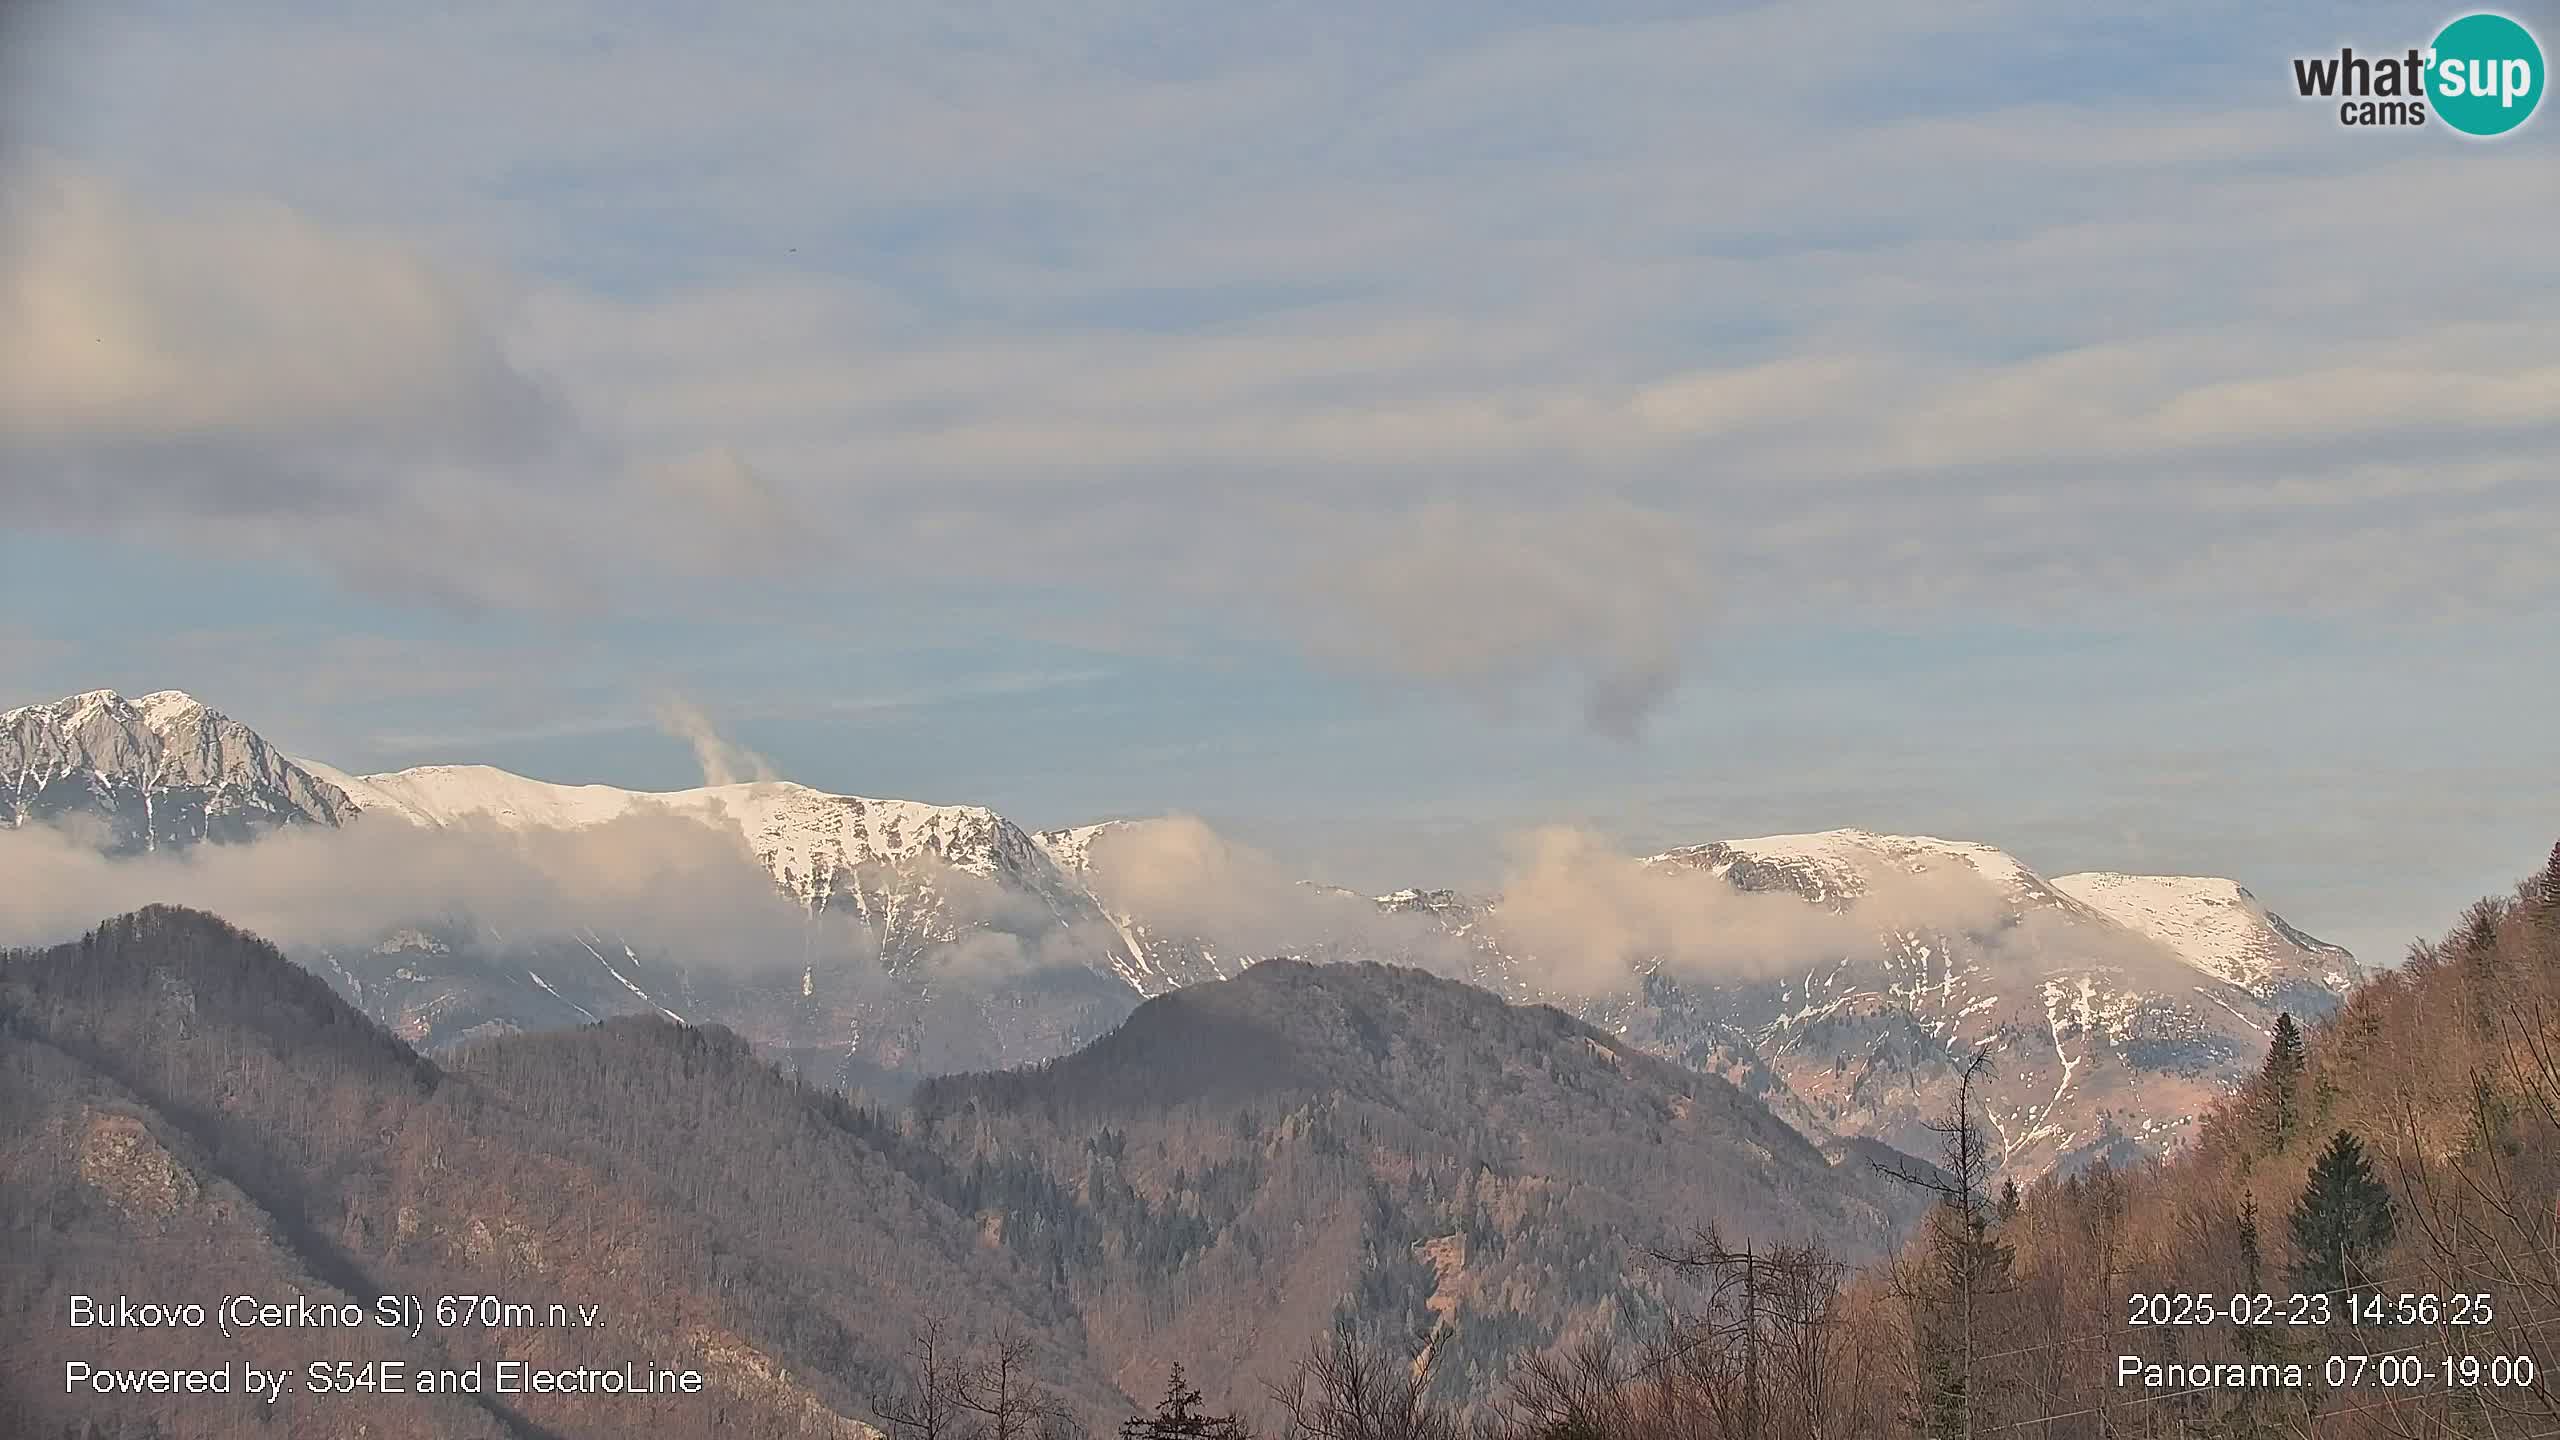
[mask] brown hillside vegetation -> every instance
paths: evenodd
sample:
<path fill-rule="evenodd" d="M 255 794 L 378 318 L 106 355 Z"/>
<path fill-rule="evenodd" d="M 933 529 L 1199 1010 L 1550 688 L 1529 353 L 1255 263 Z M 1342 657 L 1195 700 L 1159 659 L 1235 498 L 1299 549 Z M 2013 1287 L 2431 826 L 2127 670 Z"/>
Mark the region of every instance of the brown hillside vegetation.
<path fill-rule="evenodd" d="M 202 914 L 157 908 L 105 924 L 80 943 L 0 958 L 0 1434 L 153 1435 L 854 1435 L 914 1411 L 921 1337 L 947 1335 L 933 1391 L 1002 1414 L 988 1434 L 1115 1424 L 1175 1359 L 1200 1357 L 1215 1400 L 1254 1409 L 1312 1339 L 1335 1328 L 1365 1347 L 1434 1354 L 1421 1372 L 1435 1401 L 1473 1403 L 1493 1393 L 1502 1357 L 1657 1320 L 1685 1302 L 1679 1277 L 1628 1260 L 1708 1218 L 1846 1253 L 1880 1254 L 1916 1207 L 1860 1162 L 1838 1166 L 1725 1083 L 1647 1058 L 1566 1017 L 1390 967 L 1274 967 L 1152 1004 L 1111 1040 L 1045 1071 L 949 1081 L 912 1114 L 870 1110 L 787 1079 L 727 1032 L 638 1019 L 489 1042 L 430 1063 L 262 943 Z M 295 1394 L 271 1408 L 243 1397 L 65 1397 L 66 1362 L 108 1367 L 392 1361 L 458 1369 L 493 1360 L 700 1370 L 703 1391 L 646 1396 Z M 467 1294 L 600 1307 L 598 1327 L 328 1331 L 73 1330 L 73 1295 L 214 1305 L 238 1293 L 281 1303 Z"/>
<path fill-rule="evenodd" d="M 2560 850 L 2511 897 L 2481 902 L 2441 944 L 2419 947 L 2402 970 L 2376 978 L 2308 1038 L 2280 1023 L 2262 1077 L 2215 1112 L 2199 1143 L 2168 1164 L 2044 1181 L 2023 1194 L 1987 1170 L 1979 1115 L 1960 1101 L 1944 1118 L 1939 1166 L 1884 1162 L 1938 1201 L 1907 1250 L 1859 1273 L 1819 1246 L 1750 1246 L 1710 1233 L 1667 1259 L 1689 1280 L 1676 1313 L 1501 1360 L 1503 1404 L 1471 1417 L 1434 1396 L 1431 1349 L 1362 1343 L 1347 1332 L 1301 1355 L 1274 1433 L 1337 1440 L 1883 1440 L 1889 1437 L 2550 1437 L 2560 1432 Z"/>
<path fill-rule="evenodd" d="M 2506 897 L 2478 902 L 2442 942 L 2416 947 L 2404 967 L 2369 980 L 2303 1043 L 2298 1065 L 2275 1042 L 2266 1074 L 2209 1118 L 2196 1144 L 2159 1169 L 2038 1186 L 1998 1233 L 2014 1252 L 2008 1290 L 1989 1305 L 1974 1423 L 2038 1426 L 2030 1434 L 2528 1435 L 2560 1431 L 2560 847 L 2547 865 Z M 2299 1218 L 2313 1170 L 2346 1136 L 2390 1195 L 2389 1239 L 2343 1257 L 2308 1252 Z M 2316 1383 L 2330 1356 L 2366 1356 L 2361 1384 L 2283 1392 L 2171 1385 L 2168 1393 L 2115 1384 L 2115 1356 L 2190 1363 L 2303 1363 Z M 2294 1294 L 2337 1287 L 2328 1325 L 2234 1325 L 2229 1295 L 2269 1292 L 2280 1323 Z M 2130 1295 L 2218 1295 L 2219 1323 L 2129 1326 Z M 2517 1355 L 2537 1362 L 2532 1383 L 2513 1382 Z"/>
<path fill-rule="evenodd" d="M 1966 1154 L 1979 1152 L 1978 1119 L 1956 1108 L 1945 1119 L 1946 1164 L 1919 1177 L 1942 1201 L 1902 1256 L 1831 1293 L 1788 1264 L 1745 1266 L 1728 1246 L 1705 1267 L 1723 1286 L 1664 1342 L 1534 1360 L 1514 1382 L 1515 1432 L 1534 1439 L 1714 1440 L 1924 1436 L 2537 1437 L 2560 1435 L 2560 849 L 2511 896 L 2478 903 L 2447 937 L 2366 984 L 2315 1034 L 2271 1036 L 2265 1073 L 2211 1116 L 2198 1142 L 2167 1164 L 2041 1182 L 2024 1194 L 1967 1178 Z M 1344 1415 L 1338 1387 L 1320 1390 L 1320 1412 Z M 1338 1353 L 1309 1368 L 1320 1381 L 1343 1373 Z M 1342 1436 L 1405 1433 L 1355 1425 L 1322 1432 Z"/>
<path fill-rule="evenodd" d="M 2309 1033 L 2278 1024 L 2261 1074 L 2172 1162 L 2008 1186 L 1991 1167 L 1975 1106 L 1950 1106 L 1934 1164 L 1865 1149 L 1836 1164 L 1730 1085 L 1644 1056 L 1568 1017 L 1390 966 L 1278 964 L 1153 1000 L 1106 1040 L 1042 1068 L 929 1083 L 906 1113 L 871 1110 L 790 1082 L 725 1032 L 628 1021 L 470 1048 L 440 1069 L 365 1022 L 267 948 L 200 915 L 145 911 L 71 946 L 0 961 L 0 1231 L 9 1261 L 0 1308 L 6 1433 L 170 1435 L 377 1435 L 858 1434 L 870 1423 L 903 1440 L 1051 1440 L 1076 1433 L 1391 1440 L 1884 1440 L 1900 1437 L 2550 1437 L 2560 1421 L 2560 850 L 2511 896 L 2484 902 Z M 102 1363 L 172 1363 L 210 1342 L 143 1331 L 71 1336 L 58 1319 L 75 1289 L 140 1295 L 482 1290 L 604 1304 L 603 1333 L 435 1331 L 408 1347 L 452 1362 L 495 1355 L 701 1366 L 715 1382 L 699 1397 L 307 1399 L 263 1417 L 235 1402 L 66 1404 L 52 1388 L 73 1345 Z M 270 1364 L 336 1357 L 373 1337 L 259 1332 L 236 1347 Z M 1878 1248 L 1916 1214 L 1908 1244 Z"/>
<path fill-rule="evenodd" d="M 1454 1402 L 1494 1394 L 1517 1355 L 1608 1332 L 1652 1332 L 1692 1297 L 1677 1274 L 1629 1262 L 1708 1223 L 1864 1258 L 1883 1255 L 1917 1206 L 1861 1159 L 1839 1165 L 1727 1081 L 1660 1060 L 1566 1015 L 1395 966 L 1272 961 L 1232 983 L 1190 987 L 1150 1001 L 1117 1031 L 1074 1055 L 1029 1070 L 930 1081 L 915 1094 L 916 1123 L 945 1151 L 978 1164 L 1031 1162 L 1045 1182 L 1082 1201 L 1066 1244 L 1085 1258 L 1077 1296 L 1096 1350 L 1125 1390 L 1146 1394 L 1173 1363 L 1188 1361 L 1247 1396 L 1287 1380 L 1309 1337 L 1343 1327 L 1387 1353 L 1428 1358 L 1432 1393 Z"/>
<path fill-rule="evenodd" d="M 200 914 L 156 909 L 107 924 L 77 945 L 9 957 L 0 967 L 0 1255 L 0 1373 L 7 1387 L 0 1432 L 210 1436 L 739 1434 L 848 1437 L 928 1304 L 978 1333 L 1029 1336 L 1046 1385 L 1097 1412 L 1121 1399 L 1086 1363 L 1054 1289 L 844 1125 L 844 1105 L 786 1082 L 726 1033 L 628 1021 L 490 1046 L 441 1071 L 345 1007 L 323 984 L 260 943 Z M 150 1366 L 386 1359 L 456 1367 L 501 1357 L 552 1366 L 637 1364 L 699 1369 L 703 1393 L 634 1397 L 291 1396 L 269 1413 L 242 1398 L 66 1399 L 63 1364 Z M 66 1323 L 72 1294 L 212 1304 L 235 1293 L 281 1302 L 467 1293 L 600 1306 L 595 1330 L 428 1329 L 416 1342 L 379 1331 L 254 1331 L 237 1343 L 208 1330 L 74 1331 Z"/>

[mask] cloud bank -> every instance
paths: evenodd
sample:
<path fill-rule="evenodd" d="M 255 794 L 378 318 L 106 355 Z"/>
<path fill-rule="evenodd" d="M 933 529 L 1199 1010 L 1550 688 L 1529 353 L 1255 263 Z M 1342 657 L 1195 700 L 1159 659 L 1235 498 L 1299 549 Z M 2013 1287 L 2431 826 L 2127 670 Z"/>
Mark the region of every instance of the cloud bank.
<path fill-rule="evenodd" d="M 397 234 L 329 222 L 273 200 L 235 198 L 156 206 L 86 172 L 40 162 L 0 185 L 0 493 L 16 529 L 120 536 L 198 549 L 208 544 L 333 575 L 356 591 L 454 606 L 568 612 L 633 597 L 652 578 L 716 579 L 754 573 L 811 553 L 815 528 L 778 487 L 726 448 L 635 453 L 609 418 L 589 411 L 516 349 L 510 329 L 521 286 L 459 269 Z"/>
<path fill-rule="evenodd" d="M 1635 964 L 1654 960 L 1675 975 L 1714 983 L 1766 979 L 1875 947 L 1881 938 L 1898 931 L 1956 934 L 1986 932 L 1998 925 L 2007 907 L 1998 891 L 1974 869 L 1957 861 L 1910 870 L 1880 865 L 1869 869 L 1855 905 L 1833 910 L 1790 891 L 1748 892 L 1697 871 L 1650 866 L 1612 847 L 1594 832 L 1573 827 L 1546 827 L 1515 837 L 1493 926 L 1506 948 L 1534 958 L 1549 982 L 1571 992 L 1597 993 L 1623 985 Z"/>
<path fill-rule="evenodd" d="M 1814 904 L 1792 891 L 1749 892 L 1696 870 L 1645 864 L 1586 828 L 1552 825 L 1512 835 L 1499 894 L 1474 901 L 1462 936 L 1424 912 L 1382 909 L 1374 899 L 1296 882 L 1273 858 L 1224 836 L 1196 817 L 1175 816 L 1114 826 L 1091 842 L 1087 880 L 1106 907 L 1144 922 L 1153 935 L 1202 939 L 1230 956 L 1378 957 L 1465 978 L 1480 973 L 1496 949 L 1513 977 L 1551 991 L 1587 996 L 1622 990 L 1643 965 L 1710 985 L 1775 979 L 1874 948 L 1896 934 L 1961 936 L 2026 961 L 2047 954 L 2058 964 L 2101 960 L 2183 973 L 2175 959 L 2148 941 L 2020 908 L 1977 869 L 1954 860 L 1911 867 L 1880 862 L 1865 869 L 1857 902 L 1843 909 Z"/>
<path fill-rule="evenodd" d="M 1179 815 L 1116 825 L 1096 836 L 1089 847 L 1085 882 L 1107 909 L 1139 920 L 1153 935 L 1204 940 L 1230 956 L 1313 956 L 1352 952 L 1448 970 L 1462 958 L 1459 946 L 1421 916 L 1383 914 L 1369 898 L 1306 883 L 1268 854 L 1223 835 L 1198 817 Z"/>
<path fill-rule="evenodd" d="M 369 946 L 394 929 L 466 921 L 507 935 L 560 934 L 583 930 L 645 936 L 696 965 L 742 973 L 798 964 L 811 945 L 833 954 L 869 954 L 864 932 L 846 917 L 813 917 L 782 893 L 736 831 L 661 807 L 647 807 L 606 823 L 574 829 L 520 830 L 472 821 L 431 829 L 384 817 L 360 818 L 345 828 L 287 827 L 246 845 L 204 845 L 131 857 L 106 857 L 78 830 L 39 825 L 0 832 L 0 871 L 13 879 L 0 898 L 0 945 L 58 943 L 109 916 L 159 902 L 207 910 L 284 946 Z"/>

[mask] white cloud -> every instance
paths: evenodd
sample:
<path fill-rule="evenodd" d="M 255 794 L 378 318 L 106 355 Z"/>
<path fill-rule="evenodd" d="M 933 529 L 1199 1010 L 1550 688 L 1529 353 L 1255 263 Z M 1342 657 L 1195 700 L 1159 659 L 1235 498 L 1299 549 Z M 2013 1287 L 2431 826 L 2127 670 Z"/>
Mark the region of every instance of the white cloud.
<path fill-rule="evenodd" d="M 783 492 L 731 451 L 714 449 L 633 457 L 515 354 L 498 285 L 468 283 L 390 235 L 323 223 L 277 203 L 237 201 L 158 209 L 91 177 L 53 165 L 12 178 L 0 223 L 0 377 L 0 490 L 16 527 L 125 535 L 319 569 L 361 589 L 475 605 L 546 608 L 590 604 L 655 575 L 757 574 L 804 555 L 820 538 Z"/>
<path fill-rule="evenodd" d="M 538 385 L 510 364 L 464 289 L 394 240 L 321 226 L 279 205 L 234 203 L 173 214 L 151 214 L 92 179 L 58 172 L 19 180 L 0 223 L 0 324 L 13 338 L 0 352 L 0 433 L 21 441 L 68 443 L 229 438 L 299 444 L 313 437 L 476 460 L 506 457 L 539 444 L 551 415 Z"/>
<path fill-rule="evenodd" d="M 160 902 L 206 909 L 281 944 L 370 945 L 391 929 L 467 919 L 503 934 L 596 931 L 641 934 L 700 965 L 765 967 L 819 942 L 829 953 L 868 954 L 860 929 L 839 917 L 813 917 L 782 893 L 734 830 L 665 809 L 643 809 L 605 824 L 570 830 L 511 830 L 473 823 L 432 830 L 389 819 L 363 819 L 342 830 L 292 826 L 249 845 L 208 845 L 138 857 L 105 857 L 81 835 L 43 825 L 0 832 L 0 864 L 15 880 L 0 903 L 0 944 L 58 943 L 105 917 Z"/>
<path fill-rule="evenodd" d="M 1507 948 L 1536 959 L 1549 982 L 1573 992 L 1604 993 L 1623 984 L 1637 961 L 1656 960 L 1674 972 L 1720 980 L 1775 975 L 1866 948 L 1897 930 L 1962 934 L 1993 930 L 2005 911 L 2001 896 L 1975 869 L 1957 862 L 1910 871 L 1878 864 L 1864 874 L 1865 889 L 1854 906 L 1840 911 L 1813 904 L 1792 891 L 1751 892 L 1695 871 L 1649 867 L 1588 830 L 1552 825 L 1517 835 L 1491 926 Z"/>

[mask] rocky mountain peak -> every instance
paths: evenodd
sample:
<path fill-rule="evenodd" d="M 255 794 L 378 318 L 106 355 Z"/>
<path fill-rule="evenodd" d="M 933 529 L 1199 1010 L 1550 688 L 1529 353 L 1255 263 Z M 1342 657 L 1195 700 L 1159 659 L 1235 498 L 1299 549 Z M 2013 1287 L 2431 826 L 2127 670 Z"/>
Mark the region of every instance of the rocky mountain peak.
<path fill-rule="evenodd" d="M 121 853 L 206 841 L 241 841 L 277 824 L 341 824 L 356 812 L 346 793 L 284 756 L 248 727 L 178 690 L 158 691 L 133 702 L 104 688 L 0 712 L 0 819 L 12 826 L 75 819 L 105 823 L 107 849 Z"/>

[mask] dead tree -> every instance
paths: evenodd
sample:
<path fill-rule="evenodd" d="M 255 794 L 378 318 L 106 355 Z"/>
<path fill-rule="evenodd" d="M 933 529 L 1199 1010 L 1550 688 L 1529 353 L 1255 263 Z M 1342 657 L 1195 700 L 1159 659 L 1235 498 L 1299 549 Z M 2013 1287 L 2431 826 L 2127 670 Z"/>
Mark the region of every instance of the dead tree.
<path fill-rule="evenodd" d="M 1915 1308 L 1916 1416 L 1923 1433 L 1935 1440 L 1973 1440 L 1978 1410 L 1975 1361 L 1986 1318 L 1984 1300 L 2009 1288 L 2011 1251 L 1994 1233 L 1988 1187 L 1992 1174 L 1988 1145 L 1974 1117 L 1973 1091 L 1978 1079 L 1991 1072 L 1988 1048 L 1975 1053 L 1959 1072 L 1958 1091 L 1947 1116 L 1926 1126 L 1941 1139 L 1942 1170 L 1937 1174 L 1920 1174 L 1905 1166 L 1879 1164 L 1874 1168 L 1889 1178 L 1936 1195 L 1939 1202 L 1929 1219 L 1918 1264 L 1897 1269 L 1894 1292 Z"/>

